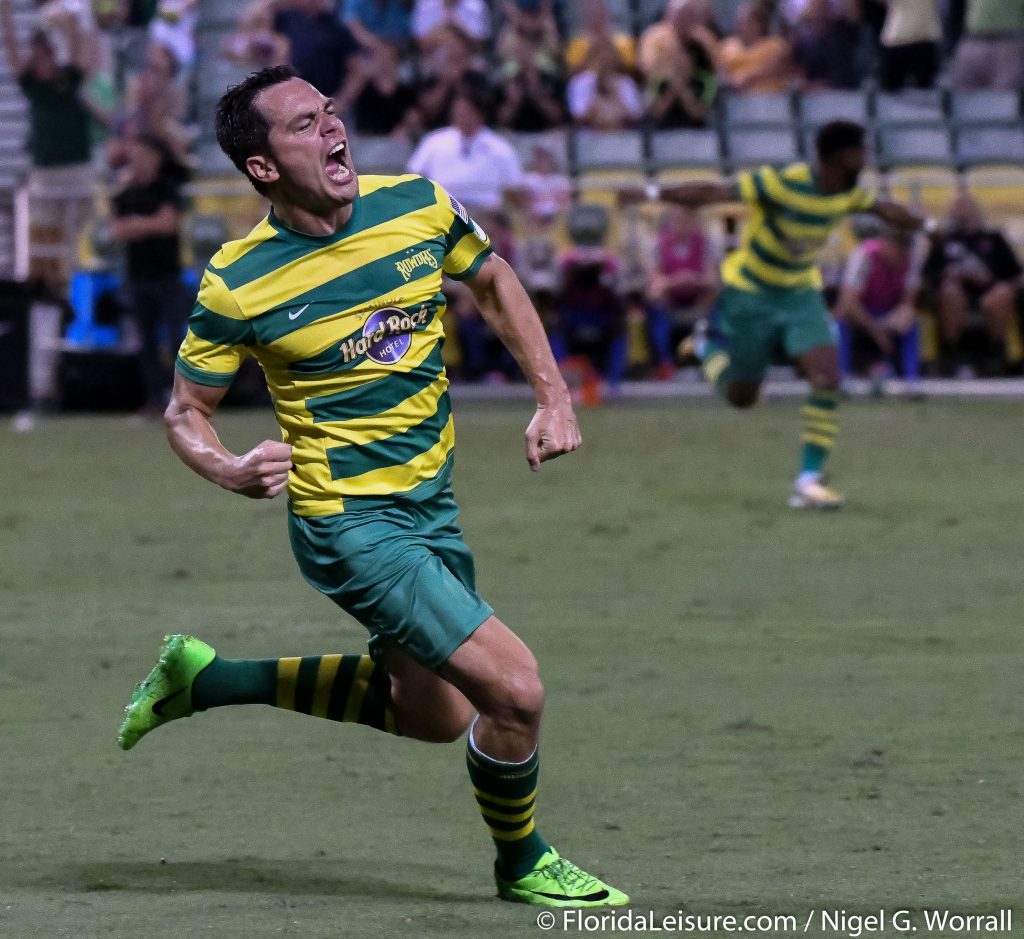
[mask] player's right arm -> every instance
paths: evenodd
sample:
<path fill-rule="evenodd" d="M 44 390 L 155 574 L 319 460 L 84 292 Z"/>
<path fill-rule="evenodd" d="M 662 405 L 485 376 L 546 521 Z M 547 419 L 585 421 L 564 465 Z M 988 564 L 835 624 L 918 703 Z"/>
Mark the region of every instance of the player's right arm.
<path fill-rule="evenodd" d="M 164 417 L 167 435 L 171 448 L 187 466 L 204 478 L 230 491 L 252 498 L 273 498 L 285 488 L 291 466 L 291 446 L 280 441 L 265 440 L 245 454 L 237 455 L 223 446 L 213 426 L 213 416 L 228 387 L 198 384 L 179 372 L 175 376 L 171 400 Z"/>

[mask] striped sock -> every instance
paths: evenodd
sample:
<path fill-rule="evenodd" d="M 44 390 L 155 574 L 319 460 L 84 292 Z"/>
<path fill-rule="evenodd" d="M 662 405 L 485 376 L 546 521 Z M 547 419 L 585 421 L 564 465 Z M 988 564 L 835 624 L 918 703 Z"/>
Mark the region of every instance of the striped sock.
<path fill-rule="evenodd" d="M 258 660 L 229 660 L 218 656 L 193 680 L 192 703 L 196 710 L 242 704 L 264 704 L 338 721 L 364 724 L 397 735 L 394 713 L 390 705 L 390 676 L 367 655 L 334 655 Z"/>
<path fill-rule="evenodd" d="M 838 405 L 838 392 L 816 390 L 811 392 L 806 403 L 801 409 L 802 423 L 802 442 L 801 473 L 809 473 L 820 474 L 833 445 L 838 429 L 837 409 Z"/>
<path fill-rule="evenodd" d="M 503 879 L 516 880 L 528 873 L 550 847 L 535 828 L 534 811 L 539 770 L 539 757 L 537 749 L 524 763 L 507 763 L 494 760 L 480 752 L 475 746 L 472 727 L 468 736 L 467 753 L 467 766 L 477 802 L 485 823 L 489 829 L 497 851 L 497 870 Z"/>

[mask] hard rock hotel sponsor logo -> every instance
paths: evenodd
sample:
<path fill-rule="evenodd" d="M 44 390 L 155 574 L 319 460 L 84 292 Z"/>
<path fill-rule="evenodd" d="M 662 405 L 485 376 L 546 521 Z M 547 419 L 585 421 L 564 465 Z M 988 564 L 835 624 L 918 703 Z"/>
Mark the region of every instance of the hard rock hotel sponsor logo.
<path fill-rule="evenodd" d="M 424 303 L 413 313 L 394 307 L 374 311 L 365 320 L 360 338 L 348 338 L 340 347 L 344 362 L 348 364 L 364 355 L 381 364 L 394 364 L 401 360 L 411 347 L 412 339 L 411 333 L 426 325 L 430 316 L 431 309 L 429 304 Z"/>

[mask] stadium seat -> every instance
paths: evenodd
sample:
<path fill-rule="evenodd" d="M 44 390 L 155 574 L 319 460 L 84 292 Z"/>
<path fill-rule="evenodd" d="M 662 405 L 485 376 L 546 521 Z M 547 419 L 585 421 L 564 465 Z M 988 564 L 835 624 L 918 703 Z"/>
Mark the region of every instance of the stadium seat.
<path fill-rule="evenodd" d="M 861 91 L 819 91 L 803 93 L 796 98 L 798 118 L 803 126 L 816 128 L 833 120 L 846 120 L 864 124 L 868 124 L 869 112 L 867 95 Z"/>
<path fill-rule="evenodd" d="M 365 173 L 400 174 L 405 172 L 408 161 L 412 154 L 412 145 L 407 141 L 381 136 L 361 136 L 353 134 L 351 140 L 353 158 L 359 171 Z"/>
<path fill-rule="evenodd" d="M 874 103 L 875 119 L 882 124 L 936 124 L 945 121 L 945 116 L 941 91 L 932 90 L 909 90 L 896 94 L 879 93 L 875 96 Z"/>
<path fill-rule="evenodd" d="M 711 129 L 654 130 L 649 137 L 651 166 L 654 173 L 676 168 L 703 167 L 719 167 L 722 157 L 721 147 L 718 131 Z"/>
<path fill-rule="evenodd" d="M 785 93 L 729 93 L 720 98 L 723 117 L 726 124 L 731 126 L 748 125 L 789 125 L 793 119 L 791 95 Z"/>
<path fill-rule="evenodd" d="M 946 124 L 933 125 L 893 125 L 880 127 L 878 132 L 879 144 L 879 163 L 884 167 L 912 165 L 952 165 L 953 159 L 949 130 Z"/>
<path fill-rule="evenodd" d="M 964 167 L 991 164 L 1014 164 L 1020 166 L 1024 161 L 1024 125 L 1019 122 L 1012 125 L 1002 123 L 966 126 L 962 125 L 955 129 L 956 147 L 956 158 L 959 164 Z"/>
<path fill-rule="evenodd" d="M 727 161 L 731 168 L 766 164 L 780 165 L 798 160 L 799 156 L 795 135 L 792 128 L 778 127 L 762 127 L 758 128 L 729 128 L 726 137 Z"/>
<path fill-rule="evenodd" d="M 950 97 L 950 116 L 956 124 L 971 124 L 993 122 L 1021 123 L 1020 97 L 1016 92 L 993 90 L 953 92 Z"/>
<path fill-rule="evenodd" d="M 578 129 L 574 132 L 572 140 L 574 163 L 577 172 L 583 173 L 601 170 L 615 170 L 643 172 L 645 161 L 643 135 L 638 131 L 597 131 L 585 129 Z"/>
<path fill-rule="evenodd" d="M 524 168 L 531 162 L 533 152 L 536 147 L 542 147 L 552 154 L 560 170 L 567 172 L 570 164 L 569 153 L 569 141 L 567 132 L 559 129 L 536 133 L 505 133 L 506 138 L 515 150 Z"/>

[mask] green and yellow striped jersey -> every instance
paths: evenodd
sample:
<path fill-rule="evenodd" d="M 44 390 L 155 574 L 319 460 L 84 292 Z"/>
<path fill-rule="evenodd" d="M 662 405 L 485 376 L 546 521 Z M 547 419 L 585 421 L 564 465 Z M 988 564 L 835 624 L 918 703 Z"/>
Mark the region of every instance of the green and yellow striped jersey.
<path fill-rule="evenodd" d="M 177 370 L 197 384 L 227 386 L 246 357 L 253 354 L 263 368 L 285 442 L 294 447 L 288 489 L 292 511 L 305 517 L 343 512 L 345 497 L 422 496 L 447 484 L 455 439 L 442 357 L 444 296 L 441 291 L 442 273 L 460 280 L 472 276 L 491 252 L 490 239 L 446 191 L 428 178 L 409 176 L 362 176 L 350 220 L 332 236 L 314 237 L 288 229 L 272 213 L 241 240 L 225 244 L 208 265 L 177 361 Z"/>
<path fill-rule="evenodd" d="M 835 227 L 850 214 L 870 209 L 876 200 L 872 194 L 859 186 L 830 196 L 819 191 L 813 170 L 804 162 L 778 170 L 768 167 L 739 174 L 737 180 L 740 198 L 751 207 L 751 216 L 746 225 L 740 246 L 726 257 L 721 268 L 724 284 L 748 291 L 765 289 L 821 289 L 822 279 L 817 264 L 818 256 Z"/>

